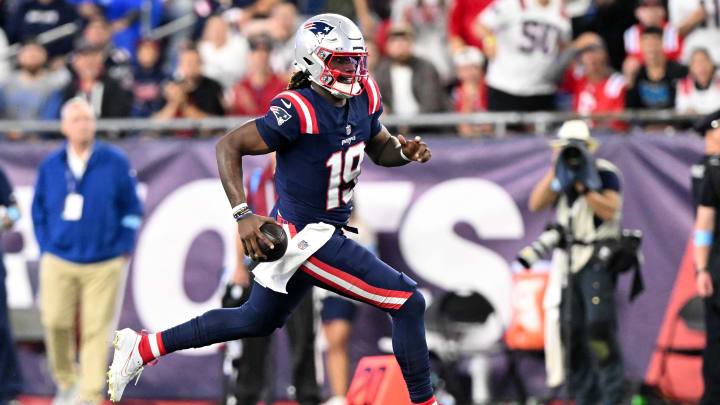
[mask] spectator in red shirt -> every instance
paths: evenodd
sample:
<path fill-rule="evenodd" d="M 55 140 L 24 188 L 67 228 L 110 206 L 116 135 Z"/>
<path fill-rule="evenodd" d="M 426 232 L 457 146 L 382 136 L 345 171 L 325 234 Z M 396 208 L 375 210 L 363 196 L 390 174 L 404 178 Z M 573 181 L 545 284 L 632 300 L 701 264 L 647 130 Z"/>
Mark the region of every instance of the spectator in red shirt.
<path fill-rule="evenodd" d="M 609 64 L 609 59 L 606 47 L 602 39 L 594 33 L 586 33 L 576 40 L 576 46 L 578 50 L 577 62 L 566 72 L 565 83 L 563 87 L 571 93 L 573 98 L 573 110 L 579 114 L 586 115 L 601 113 L 619 112 L 623 110 L 625 105 L 626 81 L 622 74 L 613 71 Z M 622 131 L 626 129 L 627 125 L 621 122 L 610 122 L 609 126 L 614 129 Z M 598 122 L 592 124 L 597 126 Z"/>
<path fill-rule="evenodd" d="M 230 98 L 229 115 L 252 116 L 262 116 L 268 111 L 271 101 L 275 96 L 286 88 L 287 83 L 283 76 L 274 73 L 271 68 L 270 61 L 270 55 L 272 48 L 272 39 L 262 34 L 249 38 L 250 50 L 248 57 L 248 73 L 233 86 Z"/>
<path fill-rule="evenodd" d="M 661 0 L 639 0 L 635 11 L 635 15 L 639 22 L 626 30 L 624 34 L 624 41 L 626 53 L 626 57 L 623 67 L 623 72 L 629 77 L 633 77 L 637 72 L 645 61 L 641 49 L 641 37 L 644 31 L 649 27 L 655 27 L 663 30 L 663 49 L 667 60 L 676 61 L 682 55 L 682 40 L 677 29 L 666 21 L 667 13 Z"/>
<path fill-rule="evenodd" d="M 456 67 L 456 75 L 459 82 L 452 90 L 452 100 L 455 111 L 465 114 L 469 114 L 475 112 L 487 111 L 487 91 L 484 79 L 484 73 L 483 68 L 484 58 L 481 52 L 478 48 L 468 46 L 463 48 L 454 55 L 453 60 Z M 492 128 L 486 125 L 482 126 L 467 124 L 462 124 L 458 126 L 458 132 L 463 136 L 470 136 L 490 132 Z"/>
<path fill-rule="evenodd" d="M 448 33 L 450 49 L 454 53 L 461 50 L 465 46 L 473 46 L 483 50 L 482 39 L 477 37 L 474 33 L 473 26 L 476 19 L 479 15 L 493 0 L 455 0 L 451 7 L 448 24 Z"/>

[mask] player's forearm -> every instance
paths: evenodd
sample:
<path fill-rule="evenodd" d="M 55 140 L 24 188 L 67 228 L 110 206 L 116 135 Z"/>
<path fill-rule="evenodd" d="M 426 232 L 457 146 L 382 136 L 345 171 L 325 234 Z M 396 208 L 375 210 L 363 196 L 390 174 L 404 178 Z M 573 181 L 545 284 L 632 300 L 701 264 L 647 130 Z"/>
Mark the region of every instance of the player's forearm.
<path fill-rule="evenodd" d="M 241 130 L 242 127 L 230 132 L 221 139 L 216 146 L 216 156 L 219 174 L 225 192 L 232 207 L 234 207 L 246 201 L 243 185 L 242 158 L 243 154 L 241 148 L 235 144 L 234 139 L 239 135 L 235 132 Z"/>
<path fill-rule="evenodd" d="M 393 136 L 389 136 L 380 150 L 376 159 L 373 159 L 378 165 L 386 167 L 395 167 L 404 165 L 410 163 L 410 161 L 403 158 L 401 154 L 401 145 L 398 139 Z"/>

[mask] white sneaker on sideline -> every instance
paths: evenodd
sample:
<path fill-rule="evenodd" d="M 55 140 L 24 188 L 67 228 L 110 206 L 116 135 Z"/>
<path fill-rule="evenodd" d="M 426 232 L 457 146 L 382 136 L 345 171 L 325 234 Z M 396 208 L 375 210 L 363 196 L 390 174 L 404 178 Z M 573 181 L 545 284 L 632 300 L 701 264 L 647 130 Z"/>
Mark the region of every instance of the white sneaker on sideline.
<path fill-rule="evenodd" d="M 130 381 L 135 380 L 136 385 L 143 370 L 143 360 L 138 349 L 142 336 L 133 330 L 128 328 L 115 332 L 113 360 L 107 373 L 108 377 L 108 392 L 111 401 L 116 402 L 120 401 L 124 390 Z"/>
<path fill-rule="evenodd" d="M 323 405 L 347 405 L 347 401 L 345 397 L 343 396 L 334 396 L 327 400 Z"/>
<path fill-rule="evenodd" d="M 58 387 L 57 391 L 52 401 L 51 405 L 74 405 L 76 401 L 77 397 L 78 389 L 78 385 L 77 383 L 69 389 L 63 390 Z"/>

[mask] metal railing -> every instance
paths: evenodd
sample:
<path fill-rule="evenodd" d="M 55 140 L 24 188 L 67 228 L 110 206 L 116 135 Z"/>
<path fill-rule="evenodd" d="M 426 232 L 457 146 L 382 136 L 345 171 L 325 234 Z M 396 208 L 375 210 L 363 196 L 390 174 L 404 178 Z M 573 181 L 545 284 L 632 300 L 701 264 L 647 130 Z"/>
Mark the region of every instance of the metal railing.
<path fill-rule="evenodd" d="M 532 113 L 510 112 L 495 113 L 487 112 L 467 114 L 450 113 L 422 114 L 410 116 L 388 115 L 382 118 L 382 123 L 388 127 L 435 128 L 440 132 L 456 132 L 452 128 L 461 124 L 472 124 L 476 125 L 489 124 L 494 127 L 493 135 L 497 137 L 506 136 L 509 126 L 525 125 L 534 127 L 531 132 L 541 135 L 549 133 L 556 125 L 571 119 L 581 119 L 604 123 L 621 121 L 630 123 L 659 122 L 686 126 L 702 116 L 695 114 L 680 114 L 671 110 L 630 110 L 617 113 L 582 115 L 569 112 L 536 112 Z M 97 121 L 97 131 L 117 132 L 148 131 L 155 132 L 188 130 L 193 131 L 226 131 L 234 128 L 254 117 L 215 117 L 200 119 L 183 118 L 166 120 L 132 118 L 114 119 L 101 119 Z M 60 122 L 56 120 L 46 121 L 33 120 L 17 121 L 0 121 L 0 133 L 16 131 L 29 132 L 60 132 Z"/>

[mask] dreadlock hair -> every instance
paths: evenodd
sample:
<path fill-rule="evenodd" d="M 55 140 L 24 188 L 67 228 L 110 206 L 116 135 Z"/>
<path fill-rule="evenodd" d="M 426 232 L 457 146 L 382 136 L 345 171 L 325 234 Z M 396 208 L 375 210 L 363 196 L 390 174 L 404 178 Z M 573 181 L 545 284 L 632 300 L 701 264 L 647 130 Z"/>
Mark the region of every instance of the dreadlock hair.
<path fill-rule="evenodd" d="M 294 73 L 290 79 L 287 89 L 292 90 L 310 87 L 311 81 L 309 80 L 310 74 L 308 71 L 302 71 L 302 70 Z"/>

